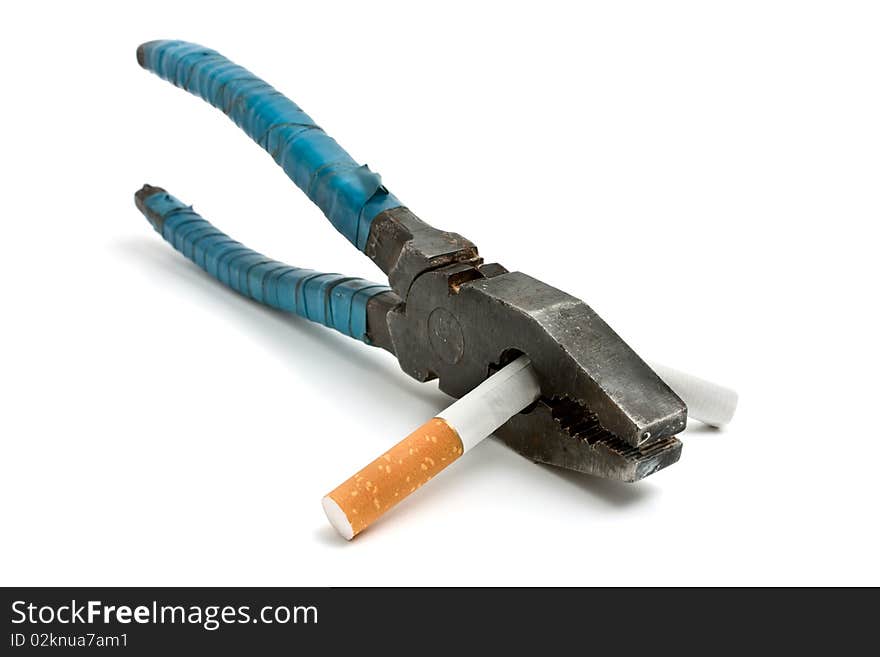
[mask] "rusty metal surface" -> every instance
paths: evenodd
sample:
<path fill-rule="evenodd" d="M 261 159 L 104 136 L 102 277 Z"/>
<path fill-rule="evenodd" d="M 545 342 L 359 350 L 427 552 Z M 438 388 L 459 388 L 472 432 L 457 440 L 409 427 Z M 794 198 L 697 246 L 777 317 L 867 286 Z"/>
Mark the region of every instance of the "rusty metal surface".
<path fill-rule="evenodd" d="M 541 382 L 542 400 L 504 425 L 497 433 L 504 442 L 530 459 L 604 477 L 634 482 L 679 459 L 681 444 L 674 436 L 686 427 L 686 406 L 634 351 L 584 302 L 525 274 L 508 271 L 499 264 L 482 264 L 474 244 L 459 235 L 434 229 L 404 208 L 388 211 L 374 221 L 366 253 L 385 270 L 400 299 L 396 304 L 393 295 L 375 302 L 369 321 L 370 335 L 382 336 L 373 341 L 396 355 L 403 370 L 421 382 L 438 378 L 440 389 L 456 398 L 466 394 L 502 365 L 518 355 L 527 353 Z M 384 311 L 387 328 L 379 327 Z"/>
<path fill-rule="evenodd" d="M 534 461 L 581 472 L 586 474 L 628 482 L 635 482 L 679 460 L 683 444 L 673 436 L 649 441 L 635 448 L 598 427 L 586 428 L 563 424 L 558 417 L 558 412 L 545 401 L 540 401 L 531 408 L 515 416 L 497 431 L 496 435 L 507 445 L 524 456 Z"/>
<path fill-rule="evenodd" d="M 686 411 L 683 403 L 653 371 L 583 302 L 520 272 L 506 272 L 484 279 L 479 270 L 462 263 L 423 273 L 413 284 L 405 305 L 397 307 L 387 316 L 395 353 L 404 371 L 420 381 L 438 377 L 441 390 L 459 398 L 488 377 L 493 365 L 501 363 L 509 353 L 527 353 L 541 382 L 542 394 L 546 399 L 569 399 L 582 404 L 597 416 L 602 426 L 633 447 L 649 440 L 673 435 L 684 428 Z"/>
<path fill-rule="evenodd" d="M 395 292 L 405 299 L 414 280 L 423 272 L 456 262 L 466 262 L 475 266 L 481 263 L 475 244 L 458 234 L 436 229 L 420 219 L 405 207 L 399 207 L 380 213 L 373 221 L 364 251 L 388 276 L 389 284 Z"/>

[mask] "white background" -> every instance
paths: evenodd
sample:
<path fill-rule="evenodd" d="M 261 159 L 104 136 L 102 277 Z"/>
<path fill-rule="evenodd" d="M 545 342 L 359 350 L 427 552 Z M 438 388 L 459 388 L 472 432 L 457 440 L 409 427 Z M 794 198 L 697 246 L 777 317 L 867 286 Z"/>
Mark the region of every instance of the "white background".
<path fill-rule="evenodd" d="M 877 222 L 880 217 L 880 24 L 875 3 L 866 2 L 482 3 L 185 3 L 28 3 L 2 9 L 2 224 L 0 356 L 0 583 L 7 584 L 151 585 L 878 584 Z M 164 243 L 135 209 L 131 194 L 145 182 L 162 185 L 250 247 L 296 265 L 376 278 L 382 275 L 338 234 L 265 153 L 215 109 L 137 67 L 134 52 L 140 41 L 178 37 L 216 48 L 286 92 L 423 219 L 472 238 L 488 260 L 525 271 L 588 301 L 642 355 L 738 388 L 742 401 L 733 425 L 721 432 L 689 428 L 681 462 L 636 485 L 615 484 L 533 464 L 493 440 L 487 441 L 349 545 L 332 533 L 319 506 L 322 495 L 450 401 L 432 384 L 418 384 L 401 372 L 392 357 L 318 326 L 261 307 L 224 289 Z"/>

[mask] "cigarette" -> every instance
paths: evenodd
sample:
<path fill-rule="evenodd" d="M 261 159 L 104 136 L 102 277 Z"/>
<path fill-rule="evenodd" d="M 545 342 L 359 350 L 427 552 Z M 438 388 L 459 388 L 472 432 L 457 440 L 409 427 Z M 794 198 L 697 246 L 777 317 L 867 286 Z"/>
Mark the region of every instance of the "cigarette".
<path fill-rule="evenodd" d="M 540 394 L 539 382 L 528 358 L 521 356 L 492 376 L 442 412 L 419 427 L 396 445 L 344 482 L 323 498 L 322 505 L 330 523 L 345 540 L 350 540 L 376 521 L 386 512 L 407 497 L 537 399 Z M 738 404 L 736 391 L 661 365 L 651 364 L 652 369 L 685 401 L 690 417 L 714 426 L 720 426 L 730 421 Z"/>
<path fill-rule="evenodd" d="M 419 427 L 396 445 L 344 482 L 323 498 L 322 505 L 330 523 L 345 540 L 350 540 L 377 520 L 386 512 L 426 483 L 453 462 L 538 398 L 541 389 L 528 357 L 520 356 L 442 412 Z"/>
<path fill-rule="evenodd" d="M 657 363 L 649 363 L 654 372 L 686 403 L 689 417 L 714 427 L 720 427 L 730 422 L 736 410 L 738 402 L 738 394 L 733 390 L 729 388 Z"/>

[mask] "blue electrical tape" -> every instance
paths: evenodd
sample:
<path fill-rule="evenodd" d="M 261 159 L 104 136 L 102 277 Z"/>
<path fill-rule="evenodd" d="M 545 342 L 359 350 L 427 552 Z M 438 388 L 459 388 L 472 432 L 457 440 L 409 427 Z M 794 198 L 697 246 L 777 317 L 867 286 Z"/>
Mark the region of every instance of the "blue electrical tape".
<path fill-rule="evenodd" d="M 176 85 L 200 97 L 222 111 L 273 157 L 291 179 L 324 213 L 333 225 L 360 250 L 364 250 L 372 221 L 380 212 L 403 205 L 382 186 L 379 175 L 360 165 L 293 102 L 258 77 L 212 50 L 188 42 L 163 40 L 145 43 L 138 50 L 138 58 L 142 66 Z"/>
<path fill-rule="evenodd" d="M 249 249 L 217 229 L 188 206 L 159 188 L 144 188 L 156 191 L 141 198 L 142 211 L 167 242 L 213 277 L 240 293 L 256 301 L 330 327 L 346 335 L 368 343 L 367 330 L 367 303 L 373 296 L 389 291 L 390 287 L 361 279 L 288 266 Z"/>

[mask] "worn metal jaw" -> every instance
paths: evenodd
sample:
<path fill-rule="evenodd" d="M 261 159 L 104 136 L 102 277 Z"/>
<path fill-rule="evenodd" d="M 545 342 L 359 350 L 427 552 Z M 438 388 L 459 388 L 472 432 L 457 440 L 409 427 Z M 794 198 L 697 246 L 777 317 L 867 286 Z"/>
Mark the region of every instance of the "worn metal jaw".
<path fill-rule="evenodd" d="M 433 229 L 404 208 L 395 208 L 375 217 L 365 251 L 387 273 L 394 292 L 375 297 L 368 308 L 368 329 L 371 340 L 395 354 L 403 370 L 421 382 L 438 377 L 440 389 L 456 398 L 464 395 L 517 355 L 528 354 L 541 383 L 541 399 L 509 421 L 496 433 L 510 446 L 531 459 L 595 475 L 627 481 L 636 481 L 678 460 L 682 445 L 674 436 L 686 427 L 686 405 L 587 304 L 524 273 L 510 272 L 498 264 L 483 264 L 474 245 L 459 235 Z"/>

